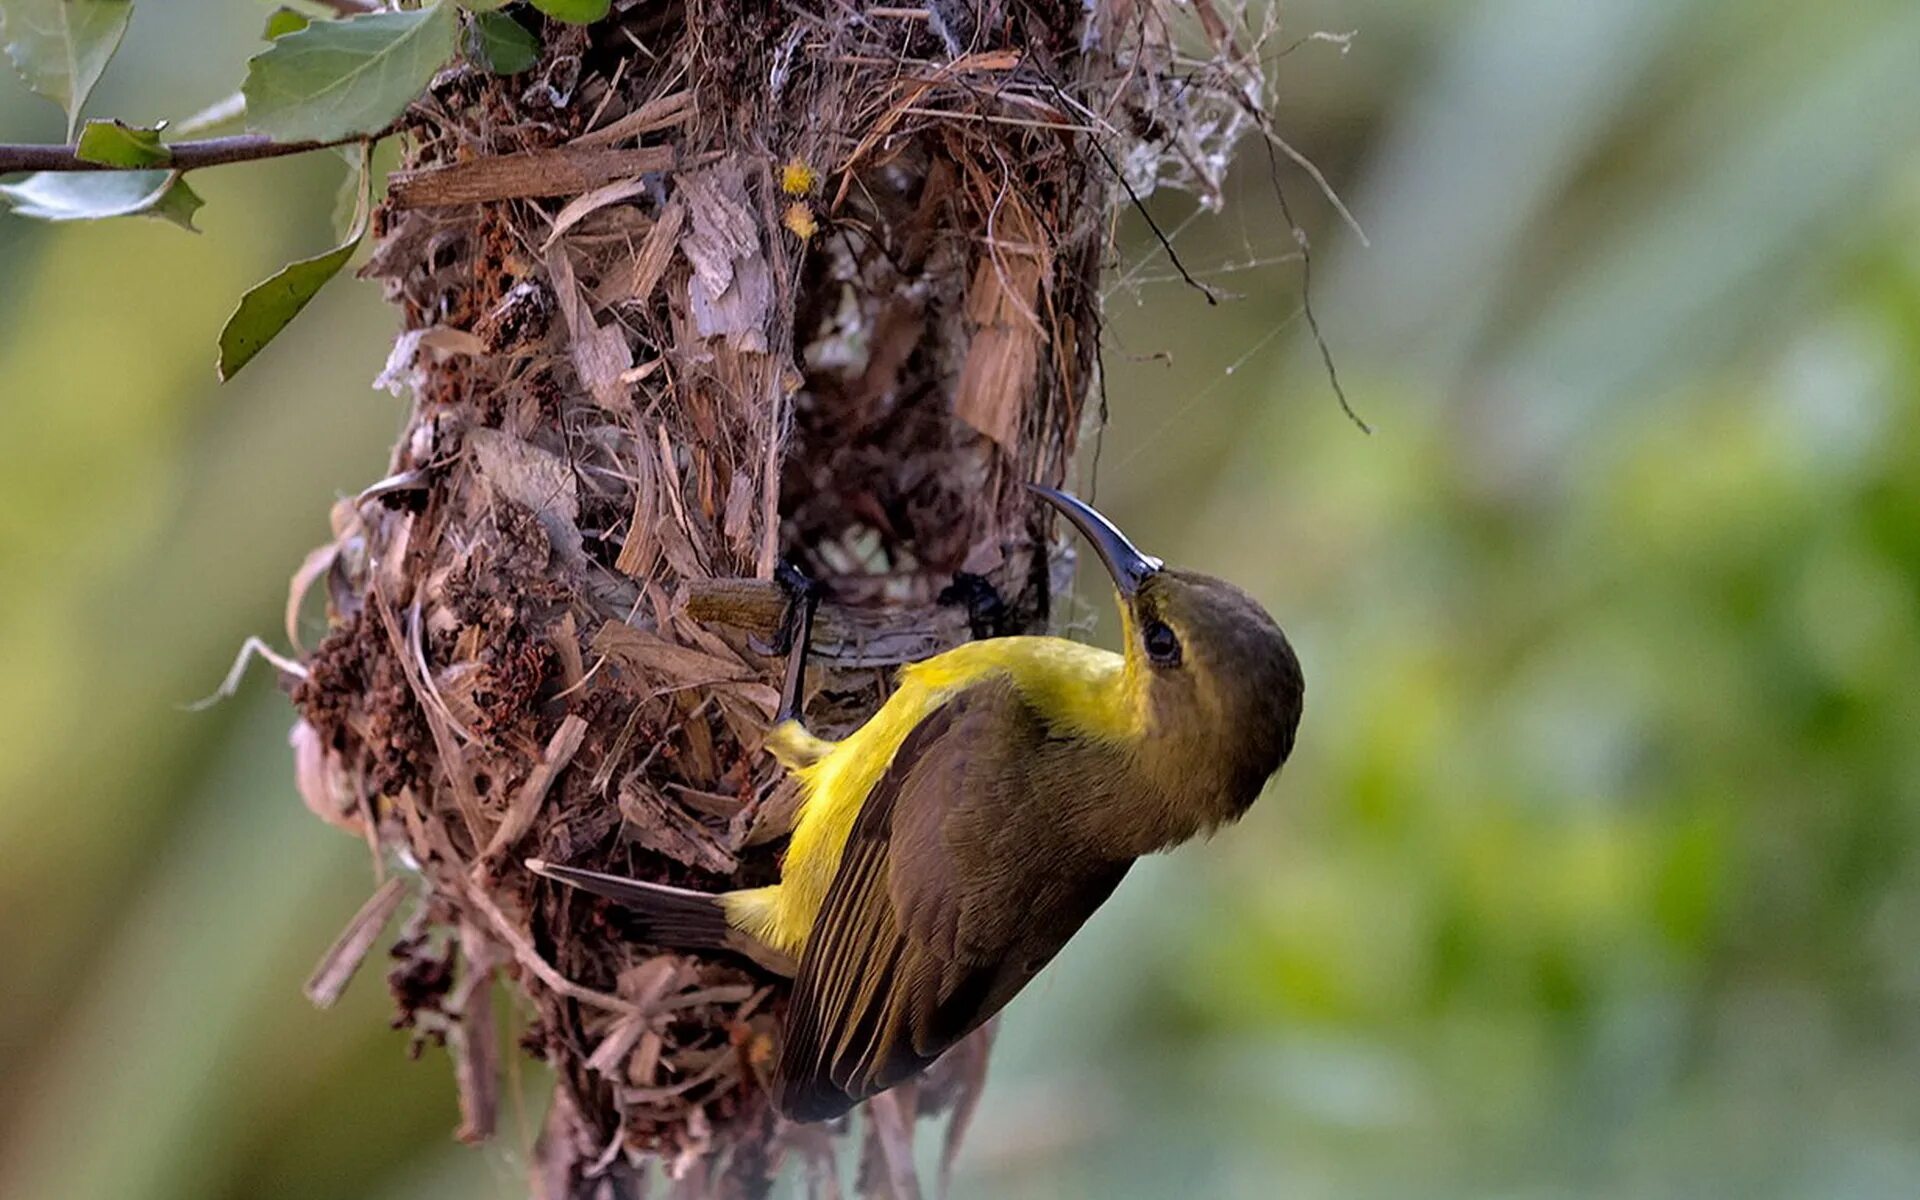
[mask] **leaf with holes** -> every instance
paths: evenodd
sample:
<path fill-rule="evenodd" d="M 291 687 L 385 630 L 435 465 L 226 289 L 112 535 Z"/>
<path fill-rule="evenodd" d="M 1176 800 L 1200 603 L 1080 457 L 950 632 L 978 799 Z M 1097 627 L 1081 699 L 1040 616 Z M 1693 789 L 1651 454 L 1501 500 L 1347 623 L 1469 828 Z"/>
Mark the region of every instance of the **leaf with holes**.
<path fill-rule="evenodd" d="M 130 17 L 132 0 L 0 0 L 0 44 L 23 80 L 33 91 L 60 104 L 68 114 L 68 138 L 72 137 L 83 104 L 120 43 Z"/>
<path fill-rule="evenodd" d="M 17 183 L 0 186 L 0 195 L 17 215 L 52 221 L 85 220 L 137 215 L 161 218 L 194 232 L 193 215 L 204 203 L 176 172 L 152 170 L 148 171 L 42 172 L 28 176 Z"/>
<path fill-rule="evenodd" d="M 162 166 L 171 160 L 171 151 L 160 140 L 159 130 L 129 126 L 119 121 L 89 120 L 82 132 L 75 147 L 75 156 L 84 161 L 125 169 L 142 169 Z"/>
<path fill-rule="evenodd" d="M 378 133 L 400 117 L 455 52 L 458 22 L 452 6 L 438 4 L 418 10 L 363 15 L 344 20 L 315 22 L 303 29 L 286 33 L 250 61 L 242 91 L 246 95 L 249 129 L 281 141 L 336 141 Z"/>

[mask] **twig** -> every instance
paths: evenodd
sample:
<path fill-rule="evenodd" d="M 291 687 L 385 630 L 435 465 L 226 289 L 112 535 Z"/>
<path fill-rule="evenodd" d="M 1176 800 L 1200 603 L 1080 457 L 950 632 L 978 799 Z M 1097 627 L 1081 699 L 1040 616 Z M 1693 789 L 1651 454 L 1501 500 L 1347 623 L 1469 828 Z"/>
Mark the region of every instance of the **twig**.
<path fill-rule="evenodd" d="M 328 141 L 278 142 L 261 135 L 238 135 L 166 144 L 170 158 L 154 167 L 182 171 L 243 162 L 258 161 L 356 143 L 376 141 L 394 131 L 392 126 L 375 134 Z M 111 171 L 128 169 L 79 159 L 76 145 L 0 144 L 0 174 L 30 171 L 67 172 Z"/>
<path fill-rule="evenodd" d="M 328 949 L 304 986 L 305 994 L 314 1005 L 323 1009 L 331 1007 L 339 998 L 367 955 L 375 941 L 405 897 L 407 882 L 395 876 L 387 880 L 363 905 Z"/>
<path fill-rule="evenodd" d="M 481 930 L 469 921 L 460 921 L 459 944 L 464 965 L 460 982 L 452 998 L 458 1019 L 450 1031 L 449 1048 L 454 1054 L 457 1092 L 462 1121 L 455 1138 L 467 1144 L 478 1144 L 493 1136 L 497 1123 L 499 1092 L 499 1039 L 492 1006 L 493 982 L 499 955 Z"/>
<path fill-rule="evenodd" d="M 1340 381 L 1331 350 L 1322 332 L 1312 305 L 1312 256 L 1307 234 L 1294 218 L 1284 194 L 1275 147 L 1278 140 L 1270 137 L 1266 143 L 1270 177 L 1278 205 L 1300 250 L 1301 262 L 1301 309 L 1317 347 L 1330 385 L 1343 412 L 1365 435 L 1373 432 L 1370 426 L 1353 408 Z"/>
<path fill-rule="evenodd" d="M 390 181 L 391 202 L 398 209 L 464 205 L 507 199 L 579 195 L 610 181 L 673 168 L 677 156 L 673 146 L 653 146 L 624 150 L 572 147 L 478 158 L 459 163 L 395 172 Z"/>
<path fill-rule="evenodd" d="M 469 905 L 478 911 L 523 967 L 556 993 L 600 1009 L 624 1015 L 635 1012 L 635 1006 L 622 998 L 597 991 L 569 980 L 540 955 L 527 934 L 510 921 L 485 888 L 474 883 L 466 872 L 440 817 L 408 799 L 400 806 L 416 839 L 415 845 L 430 849 L 449 869 L 449 874 L 440 886 L 457 888 Z M 410 795 L 410 789 L 403 789 L 403 797 Z"/>
<path fill-rule="evenodd" d="M 552 991 L 600 1009 L 622 1014 L 636 1011 L 632 1004 L 615 996 L 593 990 L 569 980 L 542 958 L 526 935 L 515 927 L 482 888 L 474 885 L 460 872 L 454 877 L 470 904 L 479 911 L 500 939 L 507 944 L 517 961 Z"/>
<path fill-rule="evenodd" d="M 475 867 L 509 849 L 531 826 L 540 806 L 557 778 L 578 751 L 588 729 L 588 723 L 576 714 L 569 714 L 548 743 L 543 759 L 534 769 L 508 806 L 507 811 Z"/>
<path fill-rule="evenodd" d="M 237 689 L 247 667 L 255 657 L 266 660 L 284 675 L 300 679 L 308 678 L 308 670 L 305 665 L 278 652 L 258 636 L 249 636 L 243 643 L 222 683 L 214 692 L 203 698 L 183 706 L 187 712 L 200 712 L 233 695 Z"/>
<path fill-rule="evenodd" d="M 421 667 L 415 659 L 384 594 L 376 590 L 373 594 L 375 611 L 387 635 L 393 655 L 399 664 L 440 756 L 442 767 L 453 785 L 457 807 L 473 844 L 477 847 L 486 845 L 485 828 L 478 799 L 458 743 L 454 740 L 443 700 L 438 708 L 429 703 L 429 697 L 438 701 L 437 693 L 431 692 Z"/>
<path fill-rule="evenodd" d="M 1095 136 L 1089 142 L 1115 179 L 1126 193 L 1132 205 L 1145 221 L 1172 265 L 1186 284 L 1199 292 L 1210 306 L 1218 304 L 1218 297 L 1212 289 L 1191 274 L 1175 250 L 1171 242 L 1142 199 L 1115 161 Z"/>
<path fill-rule="evenodd" d="M 1175 250 L 1170 239 L 1116 161 L 1108 152 L 1097 135 L 1088 136 L 1088 143 L 1127 195 L 1132 206 L 1143 218 L 1172 265 L 1186 284 L 1201 294 L 1210 306 L 1218 305 L 1219 300 L 1214 290 L 1193 276 Z M 1042 66 L 1038 71 L 1040 78 L 1061 101 L 1071 106 L 1072 102 L 1066 89 Z"/>

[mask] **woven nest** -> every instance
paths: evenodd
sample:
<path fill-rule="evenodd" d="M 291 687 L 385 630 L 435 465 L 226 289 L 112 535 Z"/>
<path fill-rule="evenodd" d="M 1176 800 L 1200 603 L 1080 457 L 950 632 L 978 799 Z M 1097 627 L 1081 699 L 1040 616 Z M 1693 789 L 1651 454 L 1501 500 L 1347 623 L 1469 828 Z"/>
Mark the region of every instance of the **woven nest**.
<path fill-rule="evenodd" d="M 789 556 L 832 589 L 815 641 L 813 723 L 830 733 L 856 724 L 884 695 L 890 668 L 981 634 L 1043 627 L 1061 563 L 1020 482 L 1065 477 L 1097 373 L 1099 275 L 1116 206 L 1172 181 L 1215 201 L 1231 144 L 1261 113 L 1260 42 L 1207 2 L 1190 9 L 1161 0 L 867 10 L 836 4 L 626 3 L 591 28 L 548 24 L 539 66 L 506 80 L 463 67 L 443 75 L 410 116 L 407 157 L 377 218 L 378 246 L 367 266 L 405 318 L 383 381 L 412 404 L 388 477 L 334 510 L 334 538 L 296 576 L 294 601 L 323 583 L 330 625 L 294 691 L 299 786 L 317 815 L 367 841 L 381 885 L 311 981 L 315 1000 L 328 1003 L 404 909 L 388 975 L 402 1024 L 451 1050 L 468 1141 L 493 1133 L 500 1068 L 492 985 L 504 978 L 525 1021 L 520 1047 L 554 1067 L 558 1087 L 533 1164 L 539 1195 L 592 1195 L 660 1161 L 687 1195 L 758 1195 L 787 1156 L 836 1189 L 833 1130 L 784 1125 L 761 1092 L 784 991 L 745 962 L 676 954 L 633 940 L 618 908 L 535 879 L 519 864 L 528 855 L 715 891 L 774 881 L 792 790 L 758 747 L 776 699 L 777 666 L 751 648 L 779 619 L 776 559 Z M 871 1194 L 910 1194 L 912 1118 L 955 1107 L 954 1142 L 985 1074 L 985 1043 L 977 1040 L 875 1109 L 858 1184 Z"/>

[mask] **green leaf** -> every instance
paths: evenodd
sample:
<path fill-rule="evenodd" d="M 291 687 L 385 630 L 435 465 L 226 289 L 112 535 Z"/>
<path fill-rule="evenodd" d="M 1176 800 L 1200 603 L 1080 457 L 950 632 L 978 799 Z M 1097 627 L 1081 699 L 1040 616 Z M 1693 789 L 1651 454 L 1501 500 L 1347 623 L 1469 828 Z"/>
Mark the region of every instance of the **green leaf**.
<path fill-rule="evenodd" d="M 499 75 L 512 75 L 527 70 L 538 61 L 539 43 L 533 34 L 511 17 L 501 13 L 476 13 L 473 18 L 467 37 L 467 54 L 470 59 L 490 72 Z"/>
<path fill-rule="evenodd" d="M 220 333 L 217 369 L 221 381 L 229 380 L 278 334 L 350 260 L 364 235 L 364 230 L 345 243 L 319 256 L 293 262 L 246 292 Z"/>
<path fill-rule="evenodd" d="M 366 143 L 350 143 L 333 148 L 333 152 L 344 162 L 346 169 L 336 190 L 330 221 L 331 225 L 341 242 L 353 238 L 366 212 L 371 189 L 377 184 L 379 176 L 372 175 L 372 148 Z"/>
<path fill-rule="evenodd" d="M 609 12 L 611 0 L 530 0 L 536 9 L 561 21 L 577 24 L 585 24 L 604 18 Z"/>
<path fill-rule="evenodd" d="M 222 382 L 229 380 L 290 323 L 351 258 L 366 234 L 372 209 L 371 147 L 362 145 L 350 163 L 353 181 L 358 184 L 358 200 L 352 228 L 339 246 L 319 256 L 292 262 L 245 293 L 220 333 L 217 372 Z"/>
<path fill-rule="evenodd" d="M 17 215 L 52 221 L 83 220 L 138 215 L 162 218 L 194 232 L 193 216 L 204 203 L 177 172 L 153 171 L 45 172 L 32 174 L 14 184 L 0 186 L 0 199 L 5 199 Z"/>
<path fill-rule="evenodd" d="M 119 168 L 140 169 L 162 166 L 171 160 L 171 151 L 161 142 L 159 129 L 131 127 L 120 121 L 89 120 L 82 132 L 75 149 L 75 156 L 81 160 Z"/>
<path fill-rule="evenodd" d="M 460 6 L 472 12 L 480 13 L 493 12 L 502 8 L 511 0 L 458 0 Z"/>
<path fill-rule="evenodd" d="M 33 91 L 60 104 L 68 114 L 68 138 L 72 138 L 83 104 L 117 48 L 130 18 L 132 0 L 0 0 L 0 43 L 20 76 Z"/>
<path fill-rule="evenodd" d="M 247 101 L 249 129 L 281 141 L 335 141 L 378 133 L 398 118 L 455 52 L 458 24 L 452 6 L 438 4 L 418 10 L 366 15 L 343 20 L 318 22 L 284 35 L 250 61 L 243 89 Z"/>
<path fill-rule="evenodd" d="M 284 35 L 305 29 L 312 23 L 310 18 L 305 14 L 289 7 L 282 6 L 274 11 L 269 17 L 263 32 L 263 37 L 269 41 L 274 41 Z"/>

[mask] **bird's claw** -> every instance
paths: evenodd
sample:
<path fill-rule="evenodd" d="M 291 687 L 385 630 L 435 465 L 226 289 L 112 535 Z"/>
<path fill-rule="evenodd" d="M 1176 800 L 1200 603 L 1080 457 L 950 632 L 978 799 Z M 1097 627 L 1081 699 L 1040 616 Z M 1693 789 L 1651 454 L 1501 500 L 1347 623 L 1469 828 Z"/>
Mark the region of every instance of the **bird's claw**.
<path fill-rule="evenodd" d="M 786 594 L 786 603 L 778 626 L 771 641 L 751 636 L 748 643 L 755 652 L 771 657 L 784 657 L 790 654 L 799 635 L 808 606 L 817 606 L 824 592 L 821 585 L 790 560 L 782 559 L 775 568 L 774 580 Z"/>
<path fill-rule="evenodd" d="M 936 601 L 941 604 L 963 607 L 967 610 L 970 633 L 973 639 L 978 640 L 1001 636 L 1007 631 L 1011 615 L 1009 607 L 997 588 L 984 576 L 962 571 L 955 573 L 952 583 L 940 592 Z"/>

